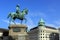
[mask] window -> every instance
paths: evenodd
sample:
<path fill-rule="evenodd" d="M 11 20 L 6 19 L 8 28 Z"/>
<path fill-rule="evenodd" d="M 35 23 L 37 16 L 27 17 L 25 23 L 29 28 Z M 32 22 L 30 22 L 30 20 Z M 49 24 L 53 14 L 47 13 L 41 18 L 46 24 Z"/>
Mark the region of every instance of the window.
<path fill-rule="evenodd" d="M 41 36 L 41 38 L 42 38 L 42 37 Z"/>
<path fill-rule="evenodd" d="M 44 38 L 44 37 L 43 36 L 43 38 Z"/>
<path fill-rule="evenodd" d="M 42 35 L 42 34 L 41 33 L 41 35 Z"/>
<path fill-rule="evenodd" d="M 43 33 L 43 35 L 44 35 L 44 34 Z"/>
<path fill-rule="evenodd" d="M 44 32 L 44 30 L 41 30 L 41 32 Z"/>
<path fill-rule="evenodd" d="M 44 31 L 43 30 L 43 32 L 44 32 Z"/>

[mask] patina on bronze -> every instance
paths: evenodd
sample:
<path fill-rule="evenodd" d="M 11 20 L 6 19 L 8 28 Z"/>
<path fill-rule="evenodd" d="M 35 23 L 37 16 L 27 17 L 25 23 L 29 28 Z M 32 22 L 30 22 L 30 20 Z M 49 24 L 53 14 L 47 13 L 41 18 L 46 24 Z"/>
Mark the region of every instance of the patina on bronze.
<path fill-rule="evenodd" d="M 15 25 L 17 23 L 13 22 L 17 19 L 21 20 L 21 25 L 24 19 L 26 23 L 26 21 L 27 21 L 25 17 L 25 15 L 29 14 L 28 13 L 28 10 L 26 8 L 21 11 L 20 8 L 20 6 L 18 4 L 16 7 L 16 12 L 11 12 L 9 13 L 7 18 L 10 18 L 9 22 L 11 22 L 8 24 L 11 24 L 12 21 Z"/>

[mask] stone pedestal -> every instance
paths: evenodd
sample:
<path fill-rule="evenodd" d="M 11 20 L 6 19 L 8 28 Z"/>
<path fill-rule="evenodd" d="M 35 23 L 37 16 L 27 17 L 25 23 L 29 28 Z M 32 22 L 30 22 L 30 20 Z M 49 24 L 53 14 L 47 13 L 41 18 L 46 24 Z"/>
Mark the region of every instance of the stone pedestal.
<path fill-rule="evenodd" d="M 18 24 L 14 25 L 16 24 L 12 24 L 8 27 L 9 29 L 9 36 L 10 36 L 14 37 L 12 38 L 16 40 L 22 39 L 21 40 L 24 38 L 25 38 L 25 37 L 27 34 L 27 26 L 22 24 Z M 19 38 L 20 37 L 22 38 Z"/>
<path fill-rule="evenodd" d="M 18 36 L 18 40 L 27 40 L 27 35 L 22 34 L 24 35 L 20 34 Z"/>

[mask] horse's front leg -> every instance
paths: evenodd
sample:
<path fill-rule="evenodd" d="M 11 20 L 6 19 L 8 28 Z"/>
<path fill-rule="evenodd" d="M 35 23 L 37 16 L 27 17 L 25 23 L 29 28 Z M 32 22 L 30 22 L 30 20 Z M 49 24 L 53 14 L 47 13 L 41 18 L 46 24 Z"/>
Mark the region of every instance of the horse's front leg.
<path fill-rule="evenodd" d="M 16 20 L 12 19 L 12 21 L 16 26 L 16 23 L 14 21 Z"/>
<path fill-rule="evenodd" d="M 9 21 L 9 27 L 11 23 L 11 17 Z"/>

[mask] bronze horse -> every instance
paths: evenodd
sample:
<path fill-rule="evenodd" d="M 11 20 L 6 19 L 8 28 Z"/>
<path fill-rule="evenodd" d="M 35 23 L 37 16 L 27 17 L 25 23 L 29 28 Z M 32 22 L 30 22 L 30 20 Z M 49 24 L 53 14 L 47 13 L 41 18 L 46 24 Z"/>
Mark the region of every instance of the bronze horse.
<path fill-rule="evenodd" d="M 27 21 L 25 17 L 25 15 L 29 14 L 28 13 L 28 11 L 29 10 L 25 9 L 22 11 L 20 11 L 20 8 L 18 4 L 16 7 L 16 12 L 13 12 L 9 13 L 8 18 L 10 17 L 10 22 L 12 21 L 15 25 L 15 21 L 14 23 L 15 19 L 17 19 L 21 20 L 21 23 L 22 25 L 22 21 L 25 20 L 25 23 Z M 9 24 L 10 24 L 11 23 L 9 23 Z"/>

